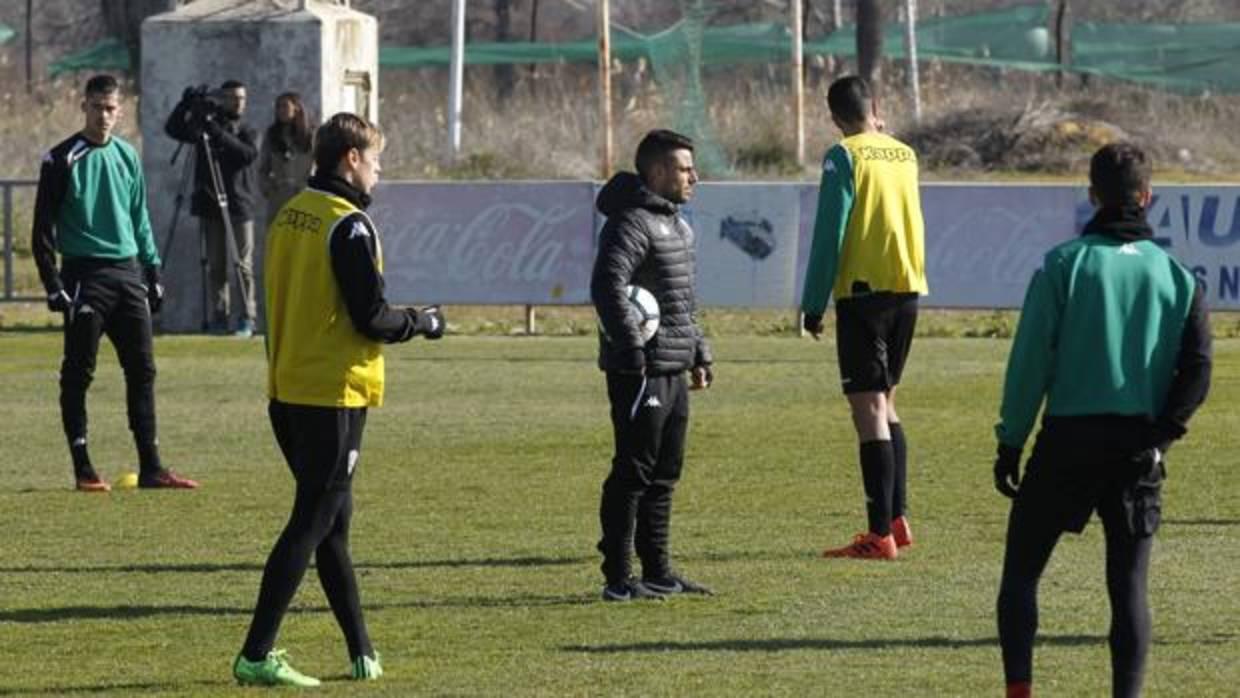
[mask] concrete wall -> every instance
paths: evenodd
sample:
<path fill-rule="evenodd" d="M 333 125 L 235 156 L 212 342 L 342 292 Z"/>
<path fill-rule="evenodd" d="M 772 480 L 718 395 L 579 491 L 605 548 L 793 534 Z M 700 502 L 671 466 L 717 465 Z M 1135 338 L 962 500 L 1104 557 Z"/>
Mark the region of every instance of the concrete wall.
<path fill-rule="evenodd" d="M 174 166 L 170 161 L 178 145 L 163 132 L 164 123 L 187 86 L 206 84 L 217 88 L 224 80 L 239 79 L 247 85 L 248 107 L 243 120 L 261 136 L 273 119 L 274 97 L 287 90 L 299 91 L 317 119 L 341 110 L 349 103 L 346 73 L 369 76 L 368 117 L 377 117 L 378 38 L 375 18 L 340 6 L 314 2 L 299 10 L 300 3 L 274 0 L 199 0 L 174 12 L 153 16 L 143 24 L 143 87 L 140 109 L 151 218 L 164 260 L 164 275 L 169 294 L 159 321 L 162 331 L 197 332 L 203 319 L 199 221 L 188 215 L 190 183 L 174 231 L 172 225 L 177 193 L 181 188 L 189 147 L 185 148 Z M 255 268 L 258 275 L 260 307 L 262 302 L 261 273 L 266 224 L 263 204 L 256 222 Z M 238 308 L 234 284 L 234 318 Z"/>

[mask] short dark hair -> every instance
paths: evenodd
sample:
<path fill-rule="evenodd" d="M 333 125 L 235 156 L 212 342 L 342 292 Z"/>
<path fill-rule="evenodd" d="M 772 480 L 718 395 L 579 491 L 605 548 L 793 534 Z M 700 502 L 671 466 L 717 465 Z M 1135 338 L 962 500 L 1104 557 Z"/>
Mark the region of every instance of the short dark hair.
<path fill-rule="evenodd" d="M 113 75 L 103 74 L 99 74 L 90 78 L 85 85 L 84 92 L 86 95 L 99 94 L 108 94 L 119 91 L 120 87 L 119 83 Z"/>
<path fill-rule="evenodd" d="M 693 153 L 694 147 L 693 140 L 689 137 L 667 129 L 657 129 L 649 132 L 645 135 L 639 144 L 636 152 L 635 163 L 639 176 L 645 179 L 654 165 L 665 159 L 673 152 L 677 150 L 688 150 Z"/>
<path fill-rule="evenodd" d="M 871 88 L 865 80 L 858 76 L 846 76 L 833 81 L 828 90 L 827 100 L 830 111 L 838 120 L 846 123 L 855 124 L 864 122 L 871 113 L 872 105 L 872 95 Z"/>
<path fill-rule="evenodd" d="M 1090 185 L 1099 204 L 1106 206 L 1120 206 L 1139 203 L 1140 196 L 1149 189 L 1152 169 L 1152 165 L 1146 153 L 1134 144 L 1127 142 L 1115 142 L 1103 146 L 1091 158 L 1089 175 Z"/>
<path fill-rule="evenodd" d="M 231 79 L 223 82 L 220 87 L 220 90 L 243 89 L 246 87 L 244 83 L 238 80 Z"/>
<path fill-rule="evenodd" d="M 316 172 L 326 175 L 333 172 L 350 149 L 356 148 L 360 151 L 375 147 L 382 148 L 384 144 L 384 135 L 378 126 L 355 114 L 343 112 L 334 115 L 316 130 L 314 141 L 314 157 Z"/>

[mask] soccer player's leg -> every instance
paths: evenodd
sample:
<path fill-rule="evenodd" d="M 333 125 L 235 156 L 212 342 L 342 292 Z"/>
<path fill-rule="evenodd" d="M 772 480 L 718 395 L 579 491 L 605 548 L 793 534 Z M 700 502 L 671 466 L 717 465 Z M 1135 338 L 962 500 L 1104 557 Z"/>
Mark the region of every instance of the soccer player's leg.
<path fill-rule="evenodd" d="M 1151 640 L 1151 615 L 1148 600 L 1148 573 L 1154 533 L 1160 524 L 1162 465 L 1153 463 L 1145 464 L 1137 460 L 1143 471 L 1137 481 L 1104 499 L 1099 509 L 1106 536 L 1106 575 L 1111 612 L 1110 645 L 1114 696 L 1139 696 L 1143 685 L 1144 671 Z"/>
<path fill-rule="evenodd" d="M 90 492 L 106 492 L 111 488 L 96 472 L 90 459 L 87 444 L 88 422 L 86 408 L 86 394 L 93 380 L 100 338 L 103 330 L 106 306 L 105 289 L 87 279 L 83 281 L 76 278 L 71 269 L 66 269 L 66 282 L 73 301 L 69 311 L 65 315 L 64 338 L 64 352 L 60 375 L 60 403 L 63 427 L 72 457 L 76 489 Z"/>
<path fill-rule="evenodd" d="M 296 479 L 296 493 L 290 518 L 267 559 L 254 614 L 241 654 L 247 666 L 270 661 L 279 627 L 309 565 L 311 556 L 330 532 L 347 499 L 345 491 L 328 486 L 339 466 L 347 467 L 347 452 L 341 448 L 345 438 L 338 428 L 335 408 L 296 406 L 272 401 L 269 406 L 269 412 L 278 443 L 291 445 L 289 465 Z"/>
<path fill-rule="evenodd" d="M 907 515 L 907 471 L 908 449 L 906 435 L 895 407 L 895 397 L 911 347 L 916 324 L 918 297 L 914 294 L 898 294 L 895 299 L 895 306 L 887 333 L 887 363 L 888 383 L 891 387 L 887 393 L 887 411 L 888 429 L 891 437 L 894 459 L 894 468 L 892 504 L 892 533 L 899 548 L 911 546 L 913 539 Z"/>
<path fill-rule="evenodd" d="M 607 381 L 614 438 L 614 451 L 611 470 L 602 487 L 600 506 L 601 537 L 597 547 L 603 557 L 601 568 L 605 581 L 602 598 L 609 601 L 625 601 L 641 598 L 660 597 L 633 578 L 631 561 L 639 504 L 650 483 L 650 474 L 654 469 L 660 444 L 660 415 L 653 407 L 649 385 L 650 379 L 639 375 L 607 373 Z"/>
<path fill-rule="evenodd" d="M 1048 487 L 1044 487 L 1037 468 L 1032 462 L 1009 515 L 1002 576 L 997 602 L 997 619 L 1005 679 L 1011 696 L 1031 688 L 1034 639 L 1038 625 L 1037 593 L 1039 580 L 1062 533 L 1063 527 L 1051 505 L 1056 494 Z"/>
<path fill-rule="evenodd" d="M 673 494 L 682 472 L 689 417 L 688 387 L 683 374 L 660 377 L 651 383 L 657 388 L 650 392 L 658 397 L 661 405 L 658 409 L 662 418 L 660 445 L 656 462 L 649 485 L 639 502 L 635 538 L 636 551 L 642 566 L 642 583 L 649 589 L 661 594 L 677 594 L 682 593 L 711 594 L 710 589 L 686 578 L 672 567 L 670 559 L 670 524 Z"/>

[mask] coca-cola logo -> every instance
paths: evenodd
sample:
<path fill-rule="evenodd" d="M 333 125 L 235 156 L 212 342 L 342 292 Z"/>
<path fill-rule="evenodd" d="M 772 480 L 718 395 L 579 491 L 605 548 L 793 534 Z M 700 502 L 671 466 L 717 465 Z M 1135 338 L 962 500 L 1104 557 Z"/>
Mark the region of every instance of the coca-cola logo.
<path fill-rule="evenodd" d="M 393 274 L 408 282 L 421 286 L 439 283 L 517 285 L 562 283 L 571 264 L 590 254 L 590 221 L 580 215 L 580 207 L 557 204 L 540 206 L 519 203 L 496 203 L 479 210 L 467 219 L 454 219 L 441 215 L 452 210 L 438 209 L 436 217 L 417 220 L 394 232 L 384 233 L 388 264 Z M 397 206 L 375 213 L 399 220 L 402 214 Z M 579 250 L 573 238 L 580 239 L 586 247 Z"/>

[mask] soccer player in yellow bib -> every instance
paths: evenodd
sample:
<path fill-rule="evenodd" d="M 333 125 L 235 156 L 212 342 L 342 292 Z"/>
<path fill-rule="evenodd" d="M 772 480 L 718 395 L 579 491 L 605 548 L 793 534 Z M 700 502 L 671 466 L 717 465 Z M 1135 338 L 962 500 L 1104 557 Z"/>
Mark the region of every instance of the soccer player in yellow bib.
<path fill-rule="evenodd" d="M 233 666 L 234 677 L 241 684 L 315 686 L 320 682 L 295 670 L 274 643 L 281 621 L 313 556 L 322 586 L 347 642 L 352 679 L 377 679 L 383 672 L 366 629 L 348 546 L 349 524 L 353 507 L 351 486 L 360 458 L 361 439 L 368 408 L 382 405 L 384 382 L 382 344 L 408 341 L 418 334 L 434 340 L 443 336 L 444 320 L 437 306 L 419 310 L 390 307 L 385 299 L 382 250 L 377 229 L 365 212 L 379 175 L 383 136 L 378 127 L 355 115 L 340 112 L 317 130 L 314 149 L 316 170 L 305 188 L 282 208 L 269 229 L 265 261 L 269 412 L 275 437 L 297 484 L 291 517 L 266 562 L 254 616 L 245 643 Z"/>
<path fill-rule="evenodd" d="M 924 265 L 924 228 L 919 197 L 917 156 L 911 147 L 884 133 L 869 86 L 861 78 L 850 76 L 834 81 L 827 94 L 833 121 L 845 137 L 825 154 L 813 240 L 802 296 L 805 329 L 818 339 L 823 330 L 823 315 L 830 296 L 835 295 L 837 351 L 842 387 L 848 401 L 858 437 L 869 530 L 856 536 L 850 545 L 824 551 L 823 556 L 871 559 L 895 559 L 898 549 L 913 543 L 906 515 L 907 446 L 894 399 L 913 337 L 919 296 L 928 293 Z"/>

